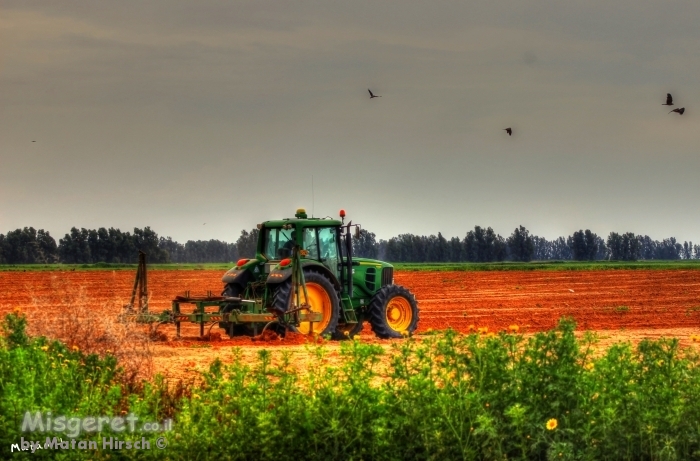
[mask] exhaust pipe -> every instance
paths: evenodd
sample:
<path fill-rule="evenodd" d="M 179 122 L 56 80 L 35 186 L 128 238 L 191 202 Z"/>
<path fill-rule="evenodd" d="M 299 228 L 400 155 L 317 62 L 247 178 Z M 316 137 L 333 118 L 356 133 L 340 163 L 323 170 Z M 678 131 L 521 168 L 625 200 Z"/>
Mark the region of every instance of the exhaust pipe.
<path fill-rule="evenodd" d="M 353 293 L 353 284 L 352 261 L 352 237 L 350 231 L 350 227 L 352 222 L 350 221 L 346 227 L 345 239 L 346 253 L 346 262 L 347 292 L 349 297 L 352 297 Z"/>

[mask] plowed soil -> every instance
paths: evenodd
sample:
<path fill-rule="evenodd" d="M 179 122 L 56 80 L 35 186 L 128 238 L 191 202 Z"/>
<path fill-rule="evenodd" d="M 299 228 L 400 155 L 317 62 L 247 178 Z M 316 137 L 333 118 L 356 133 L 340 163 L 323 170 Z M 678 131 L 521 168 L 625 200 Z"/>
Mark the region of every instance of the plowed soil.
<path fill-rule="evenodd" d="M 552 329 L 561 316 L 574 317 L 580 330 L 607 330 L 602 337 L 617 340 L 631 339 L 635 342 L 646 337 L 679 336 L 685 344 L 690 344 L 689 335 L 700 334 L 700 270 L 609 270 L 602 271 L 406 272 L 395 272 L 395 283 L 405 286 L 416 295 L 420 309 L 420 320 L 417 333 L 452 328 L 463 333 L 486 327 L 491 331 L 499 331 L 516 324 L 523 332 L 533 332 Z M 136 271 L 58 271 L 54 272 L 0 272 L 0 315 L 18 308 L 23 311 L 51 314 L 56 309 L 71 309 L 76 303 L 117 315 L 129 299 Z M 159 327 L 168 341 L 157 345 L 155 357 L 158 371 L 173 371 L 204 366 L 216 356 L 225 355 L 221 347 L 244 346 L 244 356 L 253 358 L 259 348 L 287 348 L 302 354 L 306 339 L 298 335 L 266 341 L 253 341 L 248 337 L 229 338 L 215 326 L 210 342 L 198 339 L 199 327 L 193 324 L 183 325 L 182 338 L 176 341 L 174 325 Z M 151 270 L 149 275 L 150 310 L 157 312 L 171 308 L 170 300 L 190 290 L 191 295 L 221 294 L 221 271 L 195 270 Z M 363 341 L 389 345 L 394 341 L 377 340 L 367 324 L 360 337 Z"/>
<path fill-rule="evenodd" d="M 396 283 L 409 287 L 420 301 L 421 313 L 420 329 L 442 329 L 451 327 L 459 331 L 468 331 L 470 325 L 498 330 L 504 329 L 513 324 L 535 331 L 551 329 L 562 315 L 571 316 L 577 321 L 579 328 L 593 330 L 620 329 L 656 329 L 674 327 L 700 327 L 700 271 L 688 270 L 655 271 L 615 270 L 609 271 L 454 272 L 432 273 L 423 272 L 397 273 Z"/>
<path fill-rule="evenodd" d="M 692 270 L 612 270 L 605 271 L 396 272 L 395 283 L 405 286 L 414 293 L 419 302 L 420 318 L 418 332 L 434 329 L 452 328 L 467 333 L 470 327 L 487 327 L 492 331 L 504 329 L 514 324 L 533 332 L 553 328 L 558 320 L 563 315 L 574 317 L 580 328 L 594 330 L 617 329 L 652 329 L 700 326 L 700 271 Z M 66 271 L 62 272 L 0 272 L 0 314 L 19 308 L 49 310 L 69 293 L 79 293 L 83 301 L 95 306 L 128 304 L 135 274 L 130 271 Z M 192 295 L 221 294 L 221 271 L 197 271 L 149 271 L 150 310 L 158 312 L 170 308 L 170 301 L 189 290 Z"/>

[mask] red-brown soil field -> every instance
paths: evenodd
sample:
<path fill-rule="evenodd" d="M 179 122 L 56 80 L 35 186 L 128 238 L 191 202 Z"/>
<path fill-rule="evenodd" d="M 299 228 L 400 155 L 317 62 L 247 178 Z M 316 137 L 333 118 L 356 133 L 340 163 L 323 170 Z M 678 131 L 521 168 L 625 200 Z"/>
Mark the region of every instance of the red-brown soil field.
<path fill-rule="evenodd" d="M 442 329 L 451 327 L 459 331 L 467 331 L 469 325 L 486 326 L 493 330 L 504 329 L 513 324 L 535 331 L 551 329 L 562 315 L 571 316 L 577 321 L 579 328 L 593 330 L 616 329 L 654 329 L 674 327 L 700 327 L 700 270 L 606 270 L 599 271 L 446 272 L 440 273 L 417 272 L 396 274 L 397 282 L 410 288 L 419 299 L 422 313 L 420 328 Z"/>
<path fill-rule="evenodd" d="M 465 333 L 471 327 L 489 327 L 490 331 L 505 329 L 513 323 L 532 332 L 553 328 L 562 315 L 574 317 L 580 328 L 594 330 L 617 329 L 652 329 L 682 327 L 700 327 L 700 270 L 605 270 L 601 271 L 572 271 L 406 272 L 398 271 L 395 276 L 395 283 L 408 287 L 418 299 L 421 312 L 418 332 L 451 327 Z M 38 309 L 49 312 L 65 304 L 65 296 L 70 295 L 96 307 L 113 306 L 117 315 L 120 306 L 128 302 L 133 283 L 134 271 L 90 271 L 32 272 L 0 272 L 0 314 L 19 308 L 24 311 Z M 221 271 L 201 270 L 151 270 L 149 274 L 150 309 L 157 312 L 170 308 L 170 299 L 189 290 L 194 294 L 204 294 L 208 291 L 217 296 L 221 291 Z"/>
<path fill-rule="evenodd" d="M 700 334 L 700 270 L 604 270 L 600 271 L 511 271 L 465 272 L 396 271 L 395 282 L 410 289 L 419 301 L 420 319 L 417 333 L 450 328 L 466 333 L 473 328 L 488 327 L 489 331 L 500 331 L 514 324 L 527 333 L 551 329 L 561 316 L 571 316 L 577 321 L 579 330 L 597 330 L 603 334 L 603 342 L 672 336 L 680 337 L 684 345 L 691 345 L 690 335 Z M 89 271 L 21 272 L 0 272 L 0 316 L 17 308 L 28 314 L 54 316 L 59 311 L 87 307 L 111 316 L 121 312 L 121 307 L 129 301 L 136 271 Z M 287 338 L 283 341 L 252 341 L 247 337 L 230 339 L 216 327 L 212 330 L 216 340 L 206 343 L 197 341 L 198 325 L 183 323 L 183 339 L 175 342 L 174 326 L 160 327 L 169 341 L 155 347 L 156 370 L 171 376 L 181 376 L 195 366 L 203 366 L 233 346 L 244 346 L 243 356 L 253 359 L 259 346 L 290 349 L 297 356 L 303 356 L 304 338 Z M 202 270 L 150 270 L 149 276 L 150 310 L 157 312 L 170 308 L 170 299 L 188 290 L 193 294 L 220 294 L 222 271 Z M 367 324 L 360 336 L 362 341 L 388 345 L 395 341 L 377 340 Z M 338 351 L 332 348 L 330 356 L 337 356 Z"/>

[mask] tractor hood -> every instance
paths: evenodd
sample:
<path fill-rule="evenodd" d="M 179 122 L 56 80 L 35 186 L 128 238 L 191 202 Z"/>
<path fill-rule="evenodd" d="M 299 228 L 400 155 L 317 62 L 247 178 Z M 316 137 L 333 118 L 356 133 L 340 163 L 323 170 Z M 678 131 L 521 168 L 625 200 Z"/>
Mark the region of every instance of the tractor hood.
<path fill-rule="evenodd" d="M 367 258 L 352 257 L 353 265 L 357 265 L 377 268 L 377 269 L 386 267 L 393 268 L 391 264 L 381 261 Z"/>
<path fill-rule="evenodd" d="M 365 258 L 353 258 L 352 262 L 353 264 L 353 288 L 354 296 L 361 297 L 368 296 L 370 299 L 381 287 L 393 284 L 393 265 L 377 260 Z"/>

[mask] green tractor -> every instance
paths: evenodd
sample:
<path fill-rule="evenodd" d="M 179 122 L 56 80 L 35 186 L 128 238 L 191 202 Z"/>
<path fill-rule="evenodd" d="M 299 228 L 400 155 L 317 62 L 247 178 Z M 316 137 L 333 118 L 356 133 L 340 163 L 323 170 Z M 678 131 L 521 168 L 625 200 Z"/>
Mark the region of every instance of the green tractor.
<path fill-rule="evenodd" d="M 337 339 L 351 338 L 362 330 L 364 321 L 368 321 L 378 338 L 399 338 L 415 332 L 419 318 L 419 311 L 415 297 L 408 289 L 393 283 L 393 266 L 387 263 L 370 259 L 353 257 L 351 227 L 355 230 L 355 237 L 359 237 L 360 225 L 344 224 L 345 212 L 341 209 L 340 220 L 328 218 L 308 218 L 304 209 L 298 209 L 293 219 L 267 221 L 258 225 L 259 235 L 255 258 L 241 260 L 221 278 L 225 286 L 219 302 L 219 325 L 230 336 L 257 334 L 267 326 L 281 333 L 288 331 L 327 336 Z M 276 320 L 266 322 L 270 317 Z"/>

